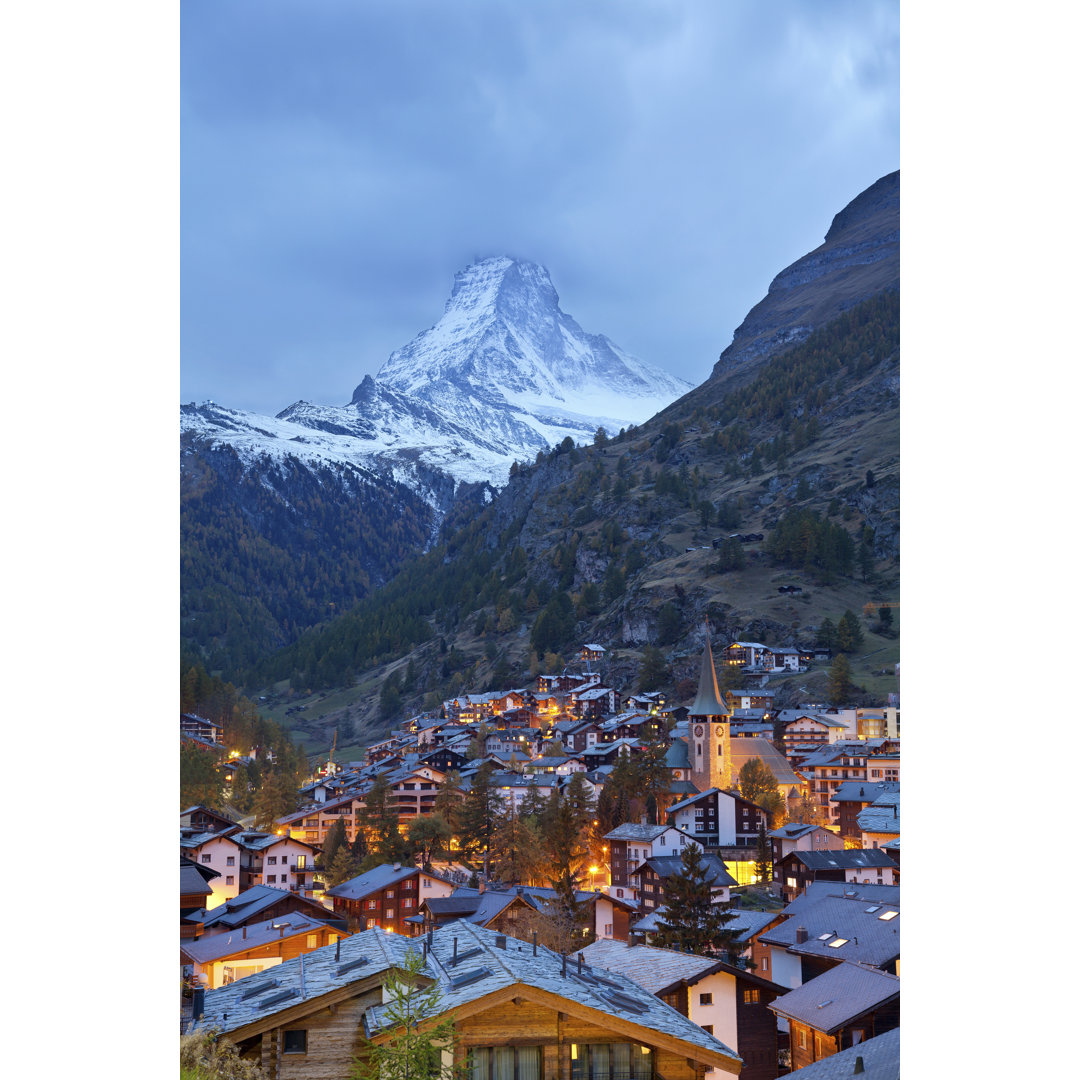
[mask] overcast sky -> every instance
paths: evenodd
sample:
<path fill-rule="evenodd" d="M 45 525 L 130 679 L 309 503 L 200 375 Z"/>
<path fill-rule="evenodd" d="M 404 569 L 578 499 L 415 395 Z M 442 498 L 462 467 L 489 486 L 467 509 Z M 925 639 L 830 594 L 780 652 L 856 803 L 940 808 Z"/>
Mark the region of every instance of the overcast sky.
<path fill-rule="evenodd" d="M 894 0 L 618 0 L 408 0 L 284 0 L 256 5 L 238 0 L 189 0 L 181 5 L 181 397 L 274 414 L 298 399 L 344 405 L 360 380 L 441 315 L 455 272 L 478 257 L 504 253 L 546 264 L 565 310 L 587 331 L 605 334 L 627 351 L 699 384 L 777 272 L 821 242 L 834 214 L 879 177 L 899 167 L 899 4 Z"/>

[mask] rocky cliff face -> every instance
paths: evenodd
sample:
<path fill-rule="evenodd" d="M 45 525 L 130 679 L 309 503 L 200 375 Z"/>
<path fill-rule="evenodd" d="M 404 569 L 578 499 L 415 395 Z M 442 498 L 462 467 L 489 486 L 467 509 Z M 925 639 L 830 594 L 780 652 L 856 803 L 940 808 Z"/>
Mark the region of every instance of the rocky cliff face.
<path fill-rule="evenodd" d="M 782 271 L 774 279 L 765 298 L 751 309 L 714 367 L 712 379 L 726 386 L 742 385 L 773 355 L 804 340 L 810 333 L 858 303 L 886 289 L 899 287 L 899 242 L 900 176 L 898 171 L 881 178 L 835 215 L 823 244 Z"/>

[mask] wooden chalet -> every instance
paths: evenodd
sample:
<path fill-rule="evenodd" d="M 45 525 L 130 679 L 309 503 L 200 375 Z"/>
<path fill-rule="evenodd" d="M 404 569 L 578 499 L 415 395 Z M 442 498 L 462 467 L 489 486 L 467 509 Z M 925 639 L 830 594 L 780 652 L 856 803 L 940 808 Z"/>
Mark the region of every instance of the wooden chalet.
<path fill-rule="evenodd" d="M 238 929 L 180 941 L 180 964 L 192 966 L 196 978 L 210 989 L 239 980 L 276 966 L 287 960 L 336 942 L 344 932 L 323 921 L 294 913 L 251 926 L 243 925 Z"/>
<path fill-rule="evenodd" d="M 900 981 L 897 976 L 857 964 L 843 963 L 776 999 L 768 1006 L 777 1016 L 787 1020 L 790 1027 L 791 1069 L 798 1070 L 900 1026 Z"/>
<path fill-rule="evenodd" d="M 326 891 L 325 897 L 331 899 L 334 913 L 347 919 L 351 925 L 364 929 L 380 928 L 403 936 L 415 936 L 420 929 L 412 918 L 418 913 L 424 900 L 438 896 L 450 896 L 456 884 L 439 875 L 411 866 L 384 864 Z"/>
<path fill-rule="evenodd" d="M 365 1060 L 371 1045 L 388 1041 L 394 1035 L 382 990 L 391 973 L 405 964 L 408 949 L 419 951 L 425 963 L 418 990 L 436 983 L 440 994 L 440 1014 L 420 1023 L 420 1031 L 452 1016 L 457 1042 L 454 1061 L 477 1080 L 542 1080 L 582 1080 L 613 1075 L 628 1080 L 701 1080 L 707 1070 L 718 1080 L 737 1077 L 742 1064 L 733 1049 L 627 977 L 458 921 L 413 942 L 375 930 L 364 932 L 231 985 L 207 991 L 196 1004 L 199 1028 L 214 1028 L 277 1080 L 306 1080 L 345 1075 L 355 1059 Z"/>
<path fill-rule="evenodd" d="M 640 911 L 646 914 L 665 903 L 665 883 L 672 876 L 682 872 L 682 855 L 661 857 L 653 856 L 645 860 L 630 873 L 629 880 L 639 900 Z M 701 860 L 714 903 L 727 903 L 730 899 L 730 887 L 739 884 L 730 874 L 722 861 L 714 855 L 702 855 Z"/>
<path fill-rule="evenodd" d="M 212 721 L 194 714 L 180 714 L 180 734 L 190 738 L 220 745 L 224 735 L 224 730 L 223 726 Z"/>
<path fill-rule="evenodd" d="M 181 812 L 180 817 L 180 824 L 182 828 L 189 828 L 200 833 L 221 832 L 240 828 L 239 823 L 224 815 L 201 805 L 195 805 Z"/>
<path fill-rule="evenodd" d="M 846 849 L 819 851 L 792 851 L 774 865 L 774 879 L 779 882 L 785 902 L 790 902 L 803 892 L 810 883 L 822 881 L 893 885 L 898 883 L 896 863 L 883 851 L 878 849 Z"/>

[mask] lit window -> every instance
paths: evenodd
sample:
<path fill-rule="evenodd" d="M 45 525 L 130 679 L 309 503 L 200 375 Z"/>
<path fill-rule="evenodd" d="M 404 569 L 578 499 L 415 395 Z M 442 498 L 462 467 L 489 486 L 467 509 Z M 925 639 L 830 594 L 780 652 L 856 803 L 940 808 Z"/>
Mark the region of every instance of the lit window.
<path fill-rule="evenodd" d="M 829 943 L 828 947 L 833 948 L 838 948 L 842 946 L 847 943 L 848 939 L 840 938 L 839 937 L 833 941 Z"/>
<path fill-rule="evenodd" d="M 880 921 L 890 921 L 898 915 L 898 911 L 888 911 L 879 916 L 878 917 Z"/>
<path fill-rule="evenodd" d="M 760 1000 L 760 991 L 757 989 L 746 989 L 743 993 L 743 998 L 744 1004 L 758 1003 Z"/>
<path fill-rule="evenodd" d="M 307 948 L 312 949 L 318 947 L 318 933 L 306 935 Z"/>

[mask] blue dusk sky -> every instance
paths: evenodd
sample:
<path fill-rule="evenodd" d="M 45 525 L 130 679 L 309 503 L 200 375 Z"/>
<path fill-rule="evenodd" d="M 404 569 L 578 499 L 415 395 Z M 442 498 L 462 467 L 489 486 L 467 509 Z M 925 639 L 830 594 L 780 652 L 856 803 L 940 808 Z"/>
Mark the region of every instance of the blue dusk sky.
<path fill-rule="evenodd" d="M 894 0 L 663 0 L 484 0 L 388 2 L 190 0 L 180 5 L 181 397 L 274 414 L 298 399 L 343 405 L 363 376 L 440 317 L 456 271 L 481 256 L 505 254 L 546 264 L 566 313 L 641 358 L 700 384 L 777 271 L 820 244 L 834 214 L 879 177 L 899 167 L 899 4 Z"/>

